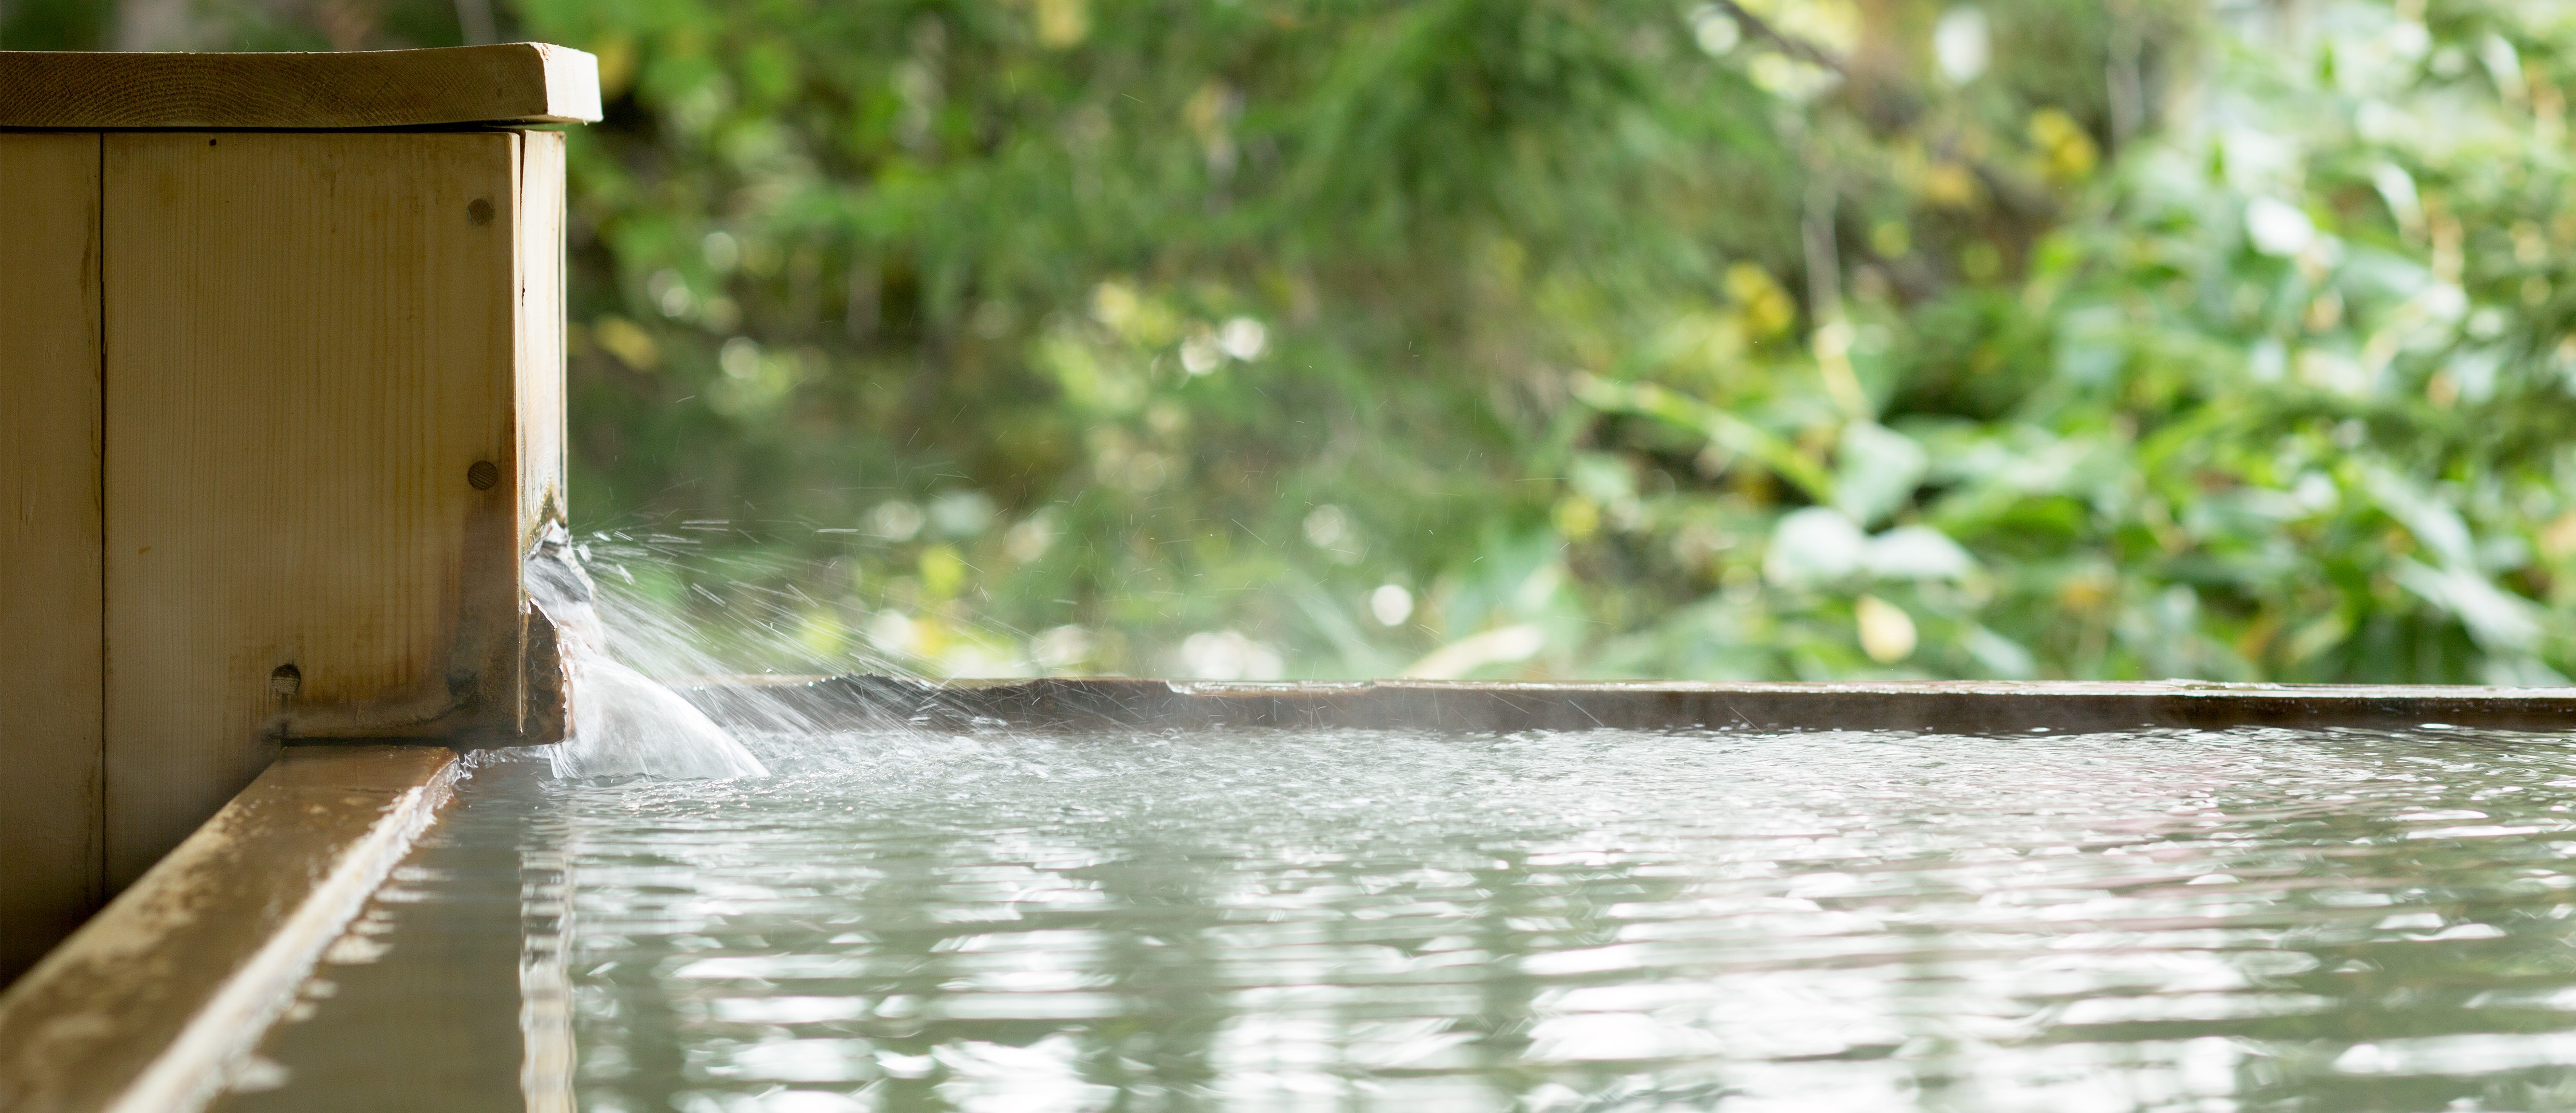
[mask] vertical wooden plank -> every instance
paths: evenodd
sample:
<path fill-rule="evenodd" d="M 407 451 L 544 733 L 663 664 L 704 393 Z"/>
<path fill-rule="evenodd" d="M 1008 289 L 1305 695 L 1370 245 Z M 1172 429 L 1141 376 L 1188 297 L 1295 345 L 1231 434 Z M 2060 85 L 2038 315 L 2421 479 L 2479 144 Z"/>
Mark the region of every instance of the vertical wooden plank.
<path fill-rule="evenodd" d="M 109 884 L 128 883 L 256 775 L 286 738 L 451 736 L 497 715 L 505 730 L 518 710 L 518 571 L 514 425 L 518 137 L 507 133 L 163 133 L 109 133 L 104 146 L 105 265 L 106 835 Z"/>
<path fill-rule="evenodd" d="M 562 520 L 564 513 L 566 412 L 564 320 L 565 316 L 564 226 L 566 177 L 565 136 L 559 132 L 523 133 L 518 261 L 521 269 L 520 361 L 517 384 L 520 473 L 517 484 L 520 495 L 519 521 L 524 529 L 540 529 L 548 519 Z M 533 538 L 521 537 L 522 552 Z"/>
<path fill-rule="evenodd" d="M 517 551 L 525 554 L 547 522 L 565 519 L 565 314 L 564 221 L 566 181 L 565 138 L 561 133 L 523 132 L 518 210 L 520 287 L 519 362 L 515 389 L 519 468 L 511 486 L 518 492 Z M 522 672 L 519 686 L 522 696 L 517 725 L 522 734 L 560 733 L 566 725 L 560 674 Z M 541 655 L 553 644 L 550 635 L 527 636 L 522 639 Z M 527 661 L 527 667 L 550 671 L 556 667 L 552 661 Z"/>
<path fill-rule="evenodd" d="M 7 769 L 6 804 L 0 804 L 0 985 L 10 981 L 104 901 L 100 803 L 102 744 L 99 247 L 99 135 L 92 133 L 0 133 L 0 769 Z"/>

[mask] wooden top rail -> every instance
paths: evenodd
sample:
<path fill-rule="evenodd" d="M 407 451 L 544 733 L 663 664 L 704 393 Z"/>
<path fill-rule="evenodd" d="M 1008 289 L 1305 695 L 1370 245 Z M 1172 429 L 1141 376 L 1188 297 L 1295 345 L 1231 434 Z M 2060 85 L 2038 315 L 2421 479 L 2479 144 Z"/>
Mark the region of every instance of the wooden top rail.
<path fill-rule="evenodd" d="M 476 124 L 592 123 L 602 117 L 596 61 L 589 53 L 547 44 L 518 43 L 472 47 L 340 53 L 152 53 L 0 51 L 0 129 L 182 129 L 349 130 Z"/>
<path fill-rule="evenodd" d="M 2576 731 L 2576 688 L 2298 685 L 2190 682 L 1639 682 L 1515 683 L 1411 680 L 1343 683 L 1232 683 L 1090 678 L 938 683 L 893 677 L 860 675 L 823 678 L 708 678 L 681 691 L 699 704 L 719 709 L 754 692 L 827 726 L 911 721 L 958 729 L 979 720 L 1041 731 L 1234 726 L 1462 731 L 1625 729 L 1896 730 L 1978 734 L 2071 734 L 2151 728 L 2336 727 L 2411 729 L 2425 726 L 2524 731 Z"/>

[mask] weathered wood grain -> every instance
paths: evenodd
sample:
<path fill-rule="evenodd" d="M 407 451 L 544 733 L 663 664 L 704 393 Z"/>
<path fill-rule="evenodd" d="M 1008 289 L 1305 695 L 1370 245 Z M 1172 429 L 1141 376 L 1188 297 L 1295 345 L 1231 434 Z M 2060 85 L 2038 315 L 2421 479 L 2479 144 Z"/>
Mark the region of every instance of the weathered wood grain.
<path fill-rule="evenodd" d="M 8 772 L 0 828 L 0 984 L 6 984 L 105 900 L 101 838 L 102 656 L 100 464 L 99 199 L 100 138 L 93 134 L 0 134 L 0 416 L 0 563 L 0 768 Z"/>
<path fill-rule="evenodd" d="M 517 476 L 520 136 L 512 133 L 131 133 L 105 136 L 106 446 L 105 485 L 107 877 L 113 887 L 134 879 L 271 761 L 284 737 L 434 737 L 515 729 L 521 701 L 517 491 L 507 483 L 474 484 L 475 465 Z"/>
<path fill-rule="evenodd" d="M 595 58 L 581 51 L 543 44 L 520 43 L 472 47 L 347 53 L 218 53 L 0 52 L 0 128 L 130 129 L 135 128 L 353 129 L 480 123 L 585 122 L 601 118 Z"/>

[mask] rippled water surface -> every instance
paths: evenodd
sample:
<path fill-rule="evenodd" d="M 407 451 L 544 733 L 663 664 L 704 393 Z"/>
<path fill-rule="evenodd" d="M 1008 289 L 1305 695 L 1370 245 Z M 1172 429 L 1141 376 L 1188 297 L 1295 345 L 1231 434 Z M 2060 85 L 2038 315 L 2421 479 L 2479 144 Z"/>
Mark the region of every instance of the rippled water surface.
<path fill-rule="evenodd" d="M 440 1063 L 501 1061 L 504 1088 L 588 1110 L 2046 1110 L 2528 1110 L 2576 1108 L 2576 744 L 2554 736 L 2263 731 L 1989 738 L 1887 734 L 1591 733 L 1490 736 L 1242 731 L 1120 735 L 752 739 L 775 777 L 731 782 L 564 783 L 512 764 L 483 769 L 244 1072 L 232 1109 L 393 1106 L 479 1085 Z"/>

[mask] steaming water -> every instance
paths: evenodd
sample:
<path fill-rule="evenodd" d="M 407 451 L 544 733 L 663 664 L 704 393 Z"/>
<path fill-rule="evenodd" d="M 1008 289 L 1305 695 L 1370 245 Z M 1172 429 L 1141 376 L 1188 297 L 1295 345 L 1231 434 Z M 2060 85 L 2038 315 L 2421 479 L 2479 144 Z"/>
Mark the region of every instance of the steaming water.
<path fill-rule="evenodd" d="M 564 781 L 529 766 L 486 767 L 353 931 L 248 1069 L 229 1109 L 518 1108 L 776 1110 L 2476 1110 L 2576 1109 L 2576 741 L 2557 736 L 2252 730 L 2047 737 L 1596 732 L 1491 736 L 1247 731 L 1054 737 L 747 736 L 773 777 L 727 781 Z"/>

